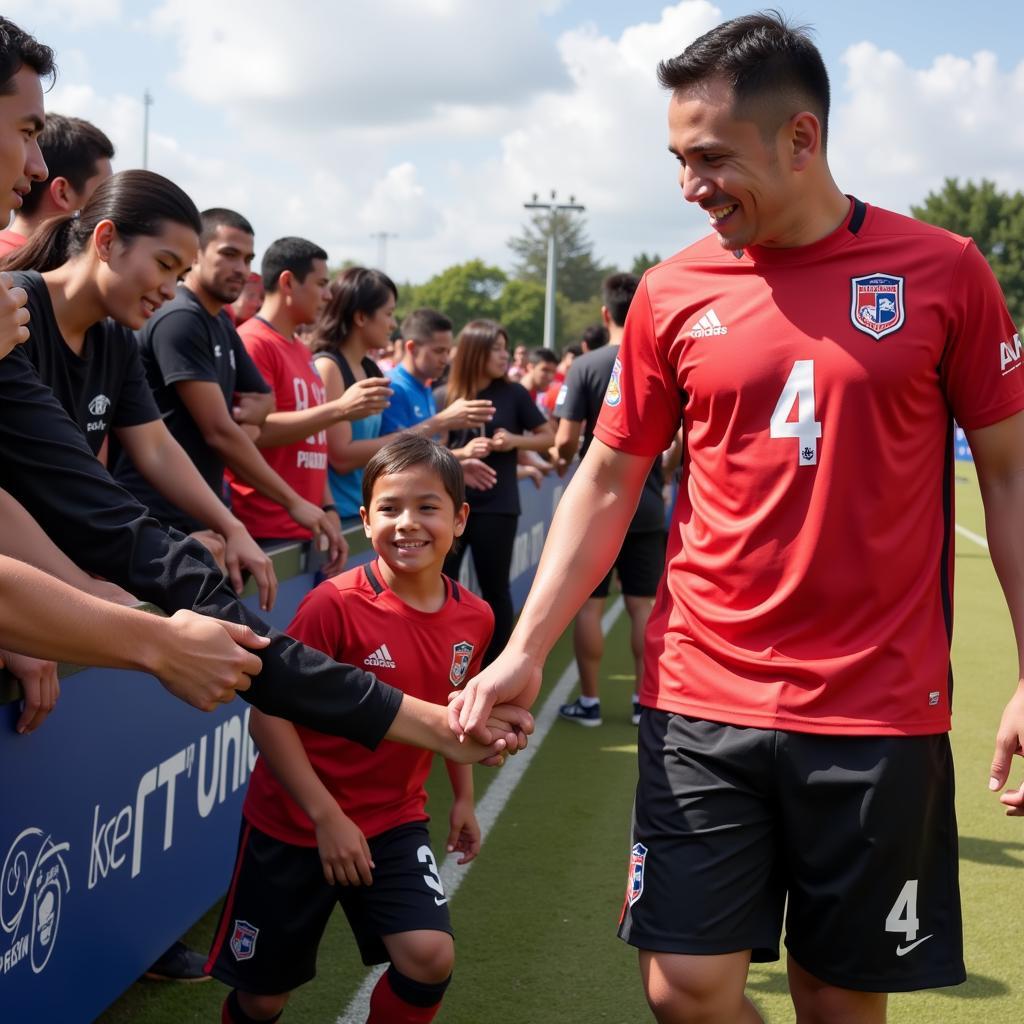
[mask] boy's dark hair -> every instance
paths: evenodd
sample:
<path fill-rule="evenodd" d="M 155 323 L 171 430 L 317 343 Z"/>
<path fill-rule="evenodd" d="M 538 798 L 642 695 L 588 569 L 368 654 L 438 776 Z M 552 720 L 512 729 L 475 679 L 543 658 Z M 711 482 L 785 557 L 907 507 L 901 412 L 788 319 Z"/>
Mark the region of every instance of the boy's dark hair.
<path fill-rule="evenodd" d="M 55 55 L 51 48 L 40 43 L 32 36 L 6 18 L 0 17 L 0 95 L 11 95 L 14 91 L 13 78 L 23 66 L 28 66 L 42 78 L 52 78 L 56 73 Z"/>
<path fill-rule="evenodd" d="M 613 323 L 620 327 L 624 326 L 629 307 L 639 284 L 639 280 L 633 273 L 621 272 L 608 276 L 604 281 L 602 287 L 603 304 L 607 310 Z"/>
<path fill-rule="evenodd" d="M 303 238 L 289 236 L 273 241 L 263 256 L 261 263 L 261 271 L 265 292 L 273 295 L 278 289 L 280 276 L 285 270 L 290 271 L 299 283 L 303 282 L 311 271 L 315 260 L 328 261 L 327 253 L 319 246 Z"/>
<path fill-rule="evenodd" d="M 718 26 L 696 40 L 677 56 L 663 61 L 658 65 L 658 79 L 663 87 L 676 91 L 716 78 L 722 78 L 732 87 L 736 109 L 754 108 L 764 136 L 770 137 L 786 119 L 802 109 L 810 109 L 821 122 L 823 146 L 826 140 L 830 105 L 830 85 L 825 65 L 805 26 L 790 25 L 778 11 L 770 10 L 733 19 Z"/>
<path fill-rule="evenodd" d="M 541 347 L 531 351 L 528 356 L 528 361 L 531 366 L 535 366 L 541 363 L 546 363 L 557 364 L 559 360 L 557 353 L 550 349 Z"/>
<path fill-rule="evenodd" d="M 465 484 L 461 466 L 451 451 L 434 441 L 411 433 L 403 433 L 381 448 L 372 456 L 363 471 L 362 484 L 362 494 L 363 506 L 370 510 L 374 486 L 379 477 L 395 474 L 417 466 L 424 466 L 440 478 L 446 492 L 451 498 L 456 511 L 460 510 L 465 500 Z"/>
<path fill-rule="evenodd" d="M 214 237 L 218 227 L 224 226 L 230 228 L 239 230 L 250 235 L 255 235 L 253 227 L 245 217 L 235 211 L 225 208 L 210 208 L 202 211 L 201 216 L 202 229 L 199 238 L 200 248 L 204 249 Z"/>
<path fill-rule="evenodd" d="M 110 139 L 97 127 L 84 119 L 47 112 L 45 126 L 37 139 L 48 170 L 48 179 L 42 182 L 34 182 L 29 193 L 24 196 L 21 211 L 25 216 L 32 216 L 39 207 L 50 181 L 58 177 L 64 177 L 77 192 L 81 192 L 87 180 L 96 174 L 98 160 L 112 159 L 115 151 Z"/>
<path fill-rule="evenodd" d="M 414 311 L 404 318 L 400 327 L 401 340 L 413 340 L 424 345 L 432 340 L 434 334 L 442 332 L 451 332 L 453 328 L 452 321 L 448 317 L 436 310 L 429 308 L 421 308 Z"/>
<path fill-rule="evenodd" d="M 127 243 L 138 236 L 158 236 L 168 222 L 180 224 L 199 233 L 201 225 L 199 212 L 190 198 L 180 187 L 162 176 L 148 170 L 128 170 L 116 173 L 98 186 L 78 216 L 71 214 L 47 219 L 31 236 L 26 244 L 10 253 L 3 262 L 3 269 L 49 271 L 61 266 L 86 248 L 97 225 L 105 219 L 113 222 L 121 239 Z"/>
<path fill-rule="evenodd" d="M 603 324 L 594 324 L 584 329 L 581 336 L 582 341 L 586 343 L 586 351 L 593 351 L 606 345 L 609 340 L 609 333 Z M 568 346 L 565 352 L 571 352 L 577 357 L 583 353 L 583 345 Z"/>

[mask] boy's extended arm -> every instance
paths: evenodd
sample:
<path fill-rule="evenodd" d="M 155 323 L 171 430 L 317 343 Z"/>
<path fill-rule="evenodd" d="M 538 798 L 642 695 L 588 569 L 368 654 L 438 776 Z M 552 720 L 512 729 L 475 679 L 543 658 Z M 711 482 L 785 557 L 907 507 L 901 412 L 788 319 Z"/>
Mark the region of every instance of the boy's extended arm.
<path fill-rule="evenodd" d="M 459 851 L 462 855 L 458 861 L 460 865 L 465 864 L 474 859 L 479 852 L 481 844 L 481 831 L 475 814 L 473 788 L 473 766 L 455 763 L 449 760 L 446 764 L 454 798 L 450 814 L 450 828 L 446 846 L 447 853 Z"/>

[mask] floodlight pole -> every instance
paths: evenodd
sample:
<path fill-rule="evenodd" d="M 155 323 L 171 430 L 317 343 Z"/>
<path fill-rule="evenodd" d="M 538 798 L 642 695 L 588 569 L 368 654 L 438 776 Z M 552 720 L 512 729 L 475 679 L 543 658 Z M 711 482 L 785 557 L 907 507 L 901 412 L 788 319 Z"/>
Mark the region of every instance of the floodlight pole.
<path fill-rule="evenodd" d="M 568 203 L 557 203 L 556 198 L 556 190 L 552 189 L 549 202 L 540 202 L 537 192 L 533 194 L 532 201 L 523 204 L 526 209 L 546 210 L 549 214 L 544 329 L 543 347 L 554 350 L 556 308 L 557 248 L 555 234 L 555 219 L 557 211 L 565 211 L 584 212 L 585 206 L 575 203 L 575 196 L 570 195 Z"/>
<path fill-rule="evenodd" d="M 143 134 L 142 165 L 143 170 L 148 168 L 149 121 L 149 109 L 153 104 L 154 100 L 148 88 L 144 91 L 143 102 L 144 111 Z"/>
<path fill-rule="evenodd" d="M 387 242 L 389 238 L 397 238 L 399 234 L 386 231 L 379 231 L 371 234 L 371 238 L 375 238 L 378 244 L 377 251 L 377 269 L 384 271 L 386 267 Z"/>

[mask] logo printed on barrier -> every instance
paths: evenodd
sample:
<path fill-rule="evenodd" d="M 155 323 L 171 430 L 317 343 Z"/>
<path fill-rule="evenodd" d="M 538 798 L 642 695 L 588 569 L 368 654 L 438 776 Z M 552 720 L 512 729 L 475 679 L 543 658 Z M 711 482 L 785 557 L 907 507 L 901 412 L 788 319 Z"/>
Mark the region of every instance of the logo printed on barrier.
<path fill-rule="evenodd" d="M 643 894 L 645 861 L 648 850 L 642 843 L 636 843 L 632 848 L 630 858 L 627 885 L 627 900 L 630 906 L 634 905 Z"/>
<path fill-rule="evenodd" d="M 233 933 L 229 946 L 237 962 L 250 959 L 254 956 L 256 943 L 260 930 L 246 921 L 236 919 Z"/>
<path fill-rule="evenodd" d="M 614 407 L 620 404 L 622 396 L 621 389 L 621 380 L 622 366 L 620 361 L 617 357 L 614 362 L 613 368 L 605 396 L 605 404 L 609 406 Z"/>
<path fill-rule="evenodd" d="M 70 849 L 70 843 L 54 843 L 51 837 L 38 828 L 31 827 L 23 830 L 13 842 L 0 869 L 0 927 L 12 938 L 11 945 L 0 958 L 0 975 L 5 975 L 27 957 L 33 973 L 38 974 L 46 967 L 55 946 L 59 928 L 63 896 L 70 891 L 70 878 L 64 856 Z"/>
<path fill-rule="evenodd" d="M 452 685 L 458 688 L 465 680 L 475 646 L 467 641 L 453 643 L 453 652 L 449 678 Z"/>
<path fill-rule="evenodd" d="M 851 303 L 850 318 L 854 327 L 877 340 L 900 329 L 905 322 L 904 288 L 904 277 L 874 272 L 865 276 L 851 278 Z"/>

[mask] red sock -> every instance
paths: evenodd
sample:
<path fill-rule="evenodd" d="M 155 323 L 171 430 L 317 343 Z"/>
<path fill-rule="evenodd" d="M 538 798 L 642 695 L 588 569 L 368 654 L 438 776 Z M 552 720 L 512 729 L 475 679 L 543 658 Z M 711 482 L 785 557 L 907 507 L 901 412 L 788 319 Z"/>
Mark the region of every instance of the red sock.
<path fill-rule="evenodd" d="M 379 980 L 373 991 L 370 1001 L 370 1013 L 365 1024 L 429 1024 L 435 1017 L 441 1006 L 441 996 L 447 983 L 435 987 L 439 989 L 437 1001 L 429 1006 L 416 1005 L 403 999 L 395 992 L 390 979 L 391 971 L 387 971 Z"/>

